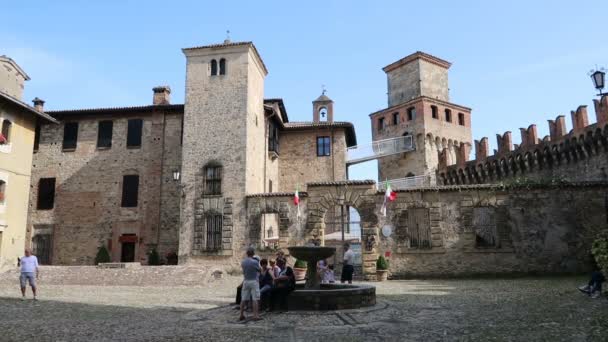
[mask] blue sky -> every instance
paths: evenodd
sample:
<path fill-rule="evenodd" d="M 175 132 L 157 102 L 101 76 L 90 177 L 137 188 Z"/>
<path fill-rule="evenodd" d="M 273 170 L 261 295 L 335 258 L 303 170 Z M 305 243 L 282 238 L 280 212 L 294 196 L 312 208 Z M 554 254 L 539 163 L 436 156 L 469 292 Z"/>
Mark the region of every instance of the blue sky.
<path fill-rule="evenodd" d="M 232 41 L 254 41 L 269 70 L 264 92 L 266 97 L 283 97 L 292 122 L 312 118 L 312 102 L 319 94 L 324 83 L 335 104 L 335 120 L 355 122 L 359 144 L 371 141 L 369 113 L 386 107 L 386 79 L 382 67 L 419 49 L 452 62 L 449 76 L 451 102 L 473 108 L 473 138 L 490 137 L 491 149 L 496 147 L 495 135 L 511 129 L 515 143 L 520 142 L 519 128 L 536 122 L 541 137 L 548 134 L 547 121 L 561 114 L 567 115 L 567 127 L 571 128 L 569 111 L 582 104 L 589 105 L 590 122 L 596 121 L 592 105 L 594 90 L 587 74 L 595 65 L 608 67 L 607 21 L 608 1 L 419 1 L 225 1 L 109 1 L 100 2 L 84 1 L 14 1 L 2 6 L 3 16 L 0 52 L 14 58 L 33 79 L 26 84 L 25 98 L 28 102 L 36 96 L 47 100 L 46 109 L 143 105 L 151 103 L 153 86 L 167 84 L 173 88 L 172 102 L 184 103 L 185 59 L 180 48 L 222 42 L 230 29 Z M 352 167 L 351 178 L 377 178 L 374 162 Z"/>

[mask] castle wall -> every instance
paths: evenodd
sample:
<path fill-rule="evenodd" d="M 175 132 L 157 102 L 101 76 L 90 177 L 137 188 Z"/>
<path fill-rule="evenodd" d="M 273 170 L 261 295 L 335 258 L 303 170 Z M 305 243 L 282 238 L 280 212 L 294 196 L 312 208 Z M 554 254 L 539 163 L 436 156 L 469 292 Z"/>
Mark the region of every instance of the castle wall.
<path fill-rule="evenodd" d="M 608 150 L 608 97 L 604 96 L 600 101 L 595 101 L 597 123 L 589 125 L 585 106 L 581 106 L 575 111 L 571 111 L 573 128 L 570 132 L 566 134 L 565 118 L 561 116 L 549 121 L 551 135 L 540 140 L 537 135 L 536 125 L 531 125 L 527 128 L 521 128 L 521 144 L 513 146 L 510 131 L 497 136 L 498 148 L 492 156 L 488 152 L 488 139 L 484 138 L 475 141 L 475 159 L 470 161 L 455 162 L 444 161 L 437 174 L 441 184 L 471 184 L 494 183 L 533 182 L 594 181 L 608 179 L 608 164 L 605 155 Z"/>
<path fill-rule="evenodd" d="M 606 228 L 605 196 L 608 187 L 604 183 L 596 185 L 548 186 L 532 188 L 471 187 L 441 188 L 437 190 L 399 192 L 396 201 L 389 205 L 387 218 L 383 218 L 379 226 L 391 225 L 394 233 L 388 238 L 380 235 L 378 255 L 390 251 L 390 271 L 393 277 L 428 276 L 444 276 L 482 274 L 587 272 L 590 265 L 589 253 L 591 242 L 598 231 Z M 414 234 L 407 215 L 414 215 L 414 210 L 428 211 L 428 221 L 421 223 L 431 228 L 432 248 L 411 248 L 409 236 Z M 499 241 L 496 247 L 477 246 L 476 237 L 489 229 L 494 229 Z"/>

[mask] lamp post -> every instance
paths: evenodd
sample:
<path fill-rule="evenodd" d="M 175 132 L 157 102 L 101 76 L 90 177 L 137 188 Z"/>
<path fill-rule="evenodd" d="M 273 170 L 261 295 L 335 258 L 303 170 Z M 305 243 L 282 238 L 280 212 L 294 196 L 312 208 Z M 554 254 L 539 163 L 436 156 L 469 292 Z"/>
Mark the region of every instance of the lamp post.
<path fill-rule="evenodd" d="M 173 179 L 175 182 L 179 181 L 181 176 L 180 171 L 179 169 L 175 169 L 172 174 L 173 174 Z"/>
<path fill-rule="evenodd" d="M 590 76 L 593 82 L 594 86 L 598 91 L 599 92 L 598 96 L 602 96 L 606 94 L 607 93 L 603 93 L 603 89 L 605 86 L 605 77 L 606 71 L 603 67 L 599 69 L 589 71 L 589 76 Z"/>

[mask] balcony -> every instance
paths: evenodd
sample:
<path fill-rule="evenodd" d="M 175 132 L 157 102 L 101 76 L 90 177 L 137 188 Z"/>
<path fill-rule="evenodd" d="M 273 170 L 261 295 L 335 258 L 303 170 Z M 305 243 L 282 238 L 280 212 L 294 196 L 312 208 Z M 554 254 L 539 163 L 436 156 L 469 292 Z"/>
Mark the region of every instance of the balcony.
<path fill-rule="evenodd" d="M 351 165 L 363 162 L 380 158 L 386 156 L 407 152 L 414 151 L 415 147 L 412 135 L 408 135 L 400 137 L 374 141 L 368 144 L 354 146 L 347 149 L 346 162 L 347 165 Z"/>
<path fill-rule="evenodd" d="M 432 186 L 436 185 L 436 179 L 434 174 L 427 174 L 425 175 L 408 177 L 397 179 L 388 180 L 392 190 L 402 190 L 418 188 Z M 386 190 L 386 181 L 378 182 L 378 190 L 382 191 Z"/>

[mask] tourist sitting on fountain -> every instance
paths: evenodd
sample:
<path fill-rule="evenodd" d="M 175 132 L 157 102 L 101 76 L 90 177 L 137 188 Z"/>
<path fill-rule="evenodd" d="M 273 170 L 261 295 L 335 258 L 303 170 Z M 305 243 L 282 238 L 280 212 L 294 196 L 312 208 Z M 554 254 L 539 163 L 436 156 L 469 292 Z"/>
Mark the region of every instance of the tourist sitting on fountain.
<path fill-rule="evenodd" d="M 261 274 L 260 272 L 259 276 L 260 298 L 261 308 L 268 308 L 270 303 L 270 294 L 273 287 L 274 277 L 273 272 L 268 266 L 268 260 L 263 258 L 260 262 L 261 270 Z"/>
<path fill-rule="evenodd" d="M 334 266 L 332 265 L 328 265 L 327 269 L 324 273 L 323 275 L 322 282 L 324 284 L 330 284 L 335 283 L 334 268 Z"/>
<path fill-rule="evenodd" d="M 273 279 L 278 277 L 281 271 L 281 270 L 276 264 L 275 260 L 273 259 L 272 258 L 269 262 L 270 266 L 269 268 L 273 271 Z"/>
<path fill-rule="evenodd" d="M 274 309 L 278 303 L 281 310 L 287 310 L 287 298 L 289 294 L 295 289 L 296 282 L 294 273 L 292 268 L 286 264 L 285 259 L 281 258 L 277 258 L 277 265 L 281 268 L 281 272 L 279 277 L 275 278 L 274 281 L 275 286 L 272 291 L 271 299 L 271 303 Z"/>

